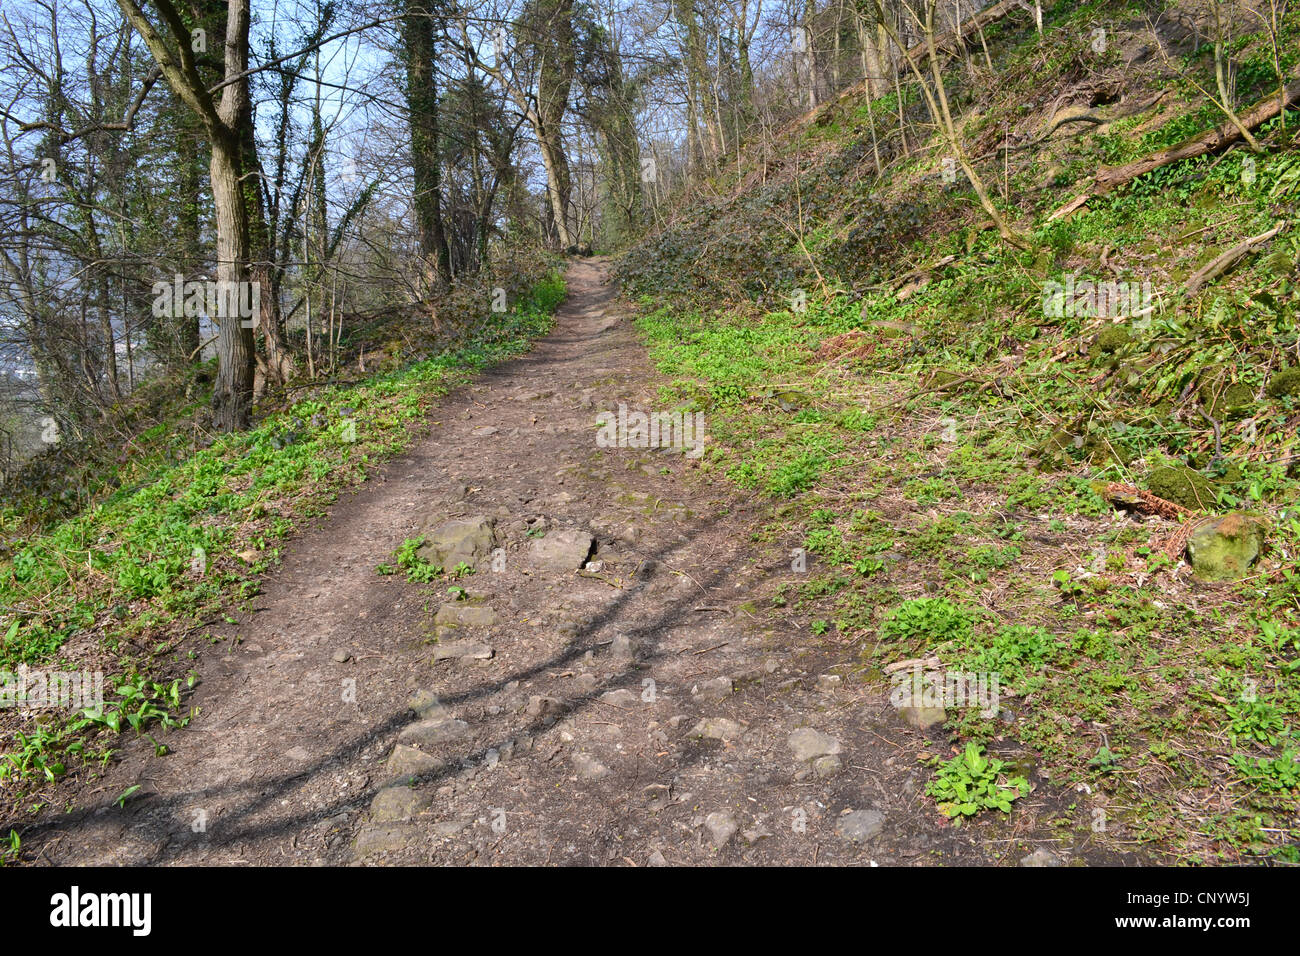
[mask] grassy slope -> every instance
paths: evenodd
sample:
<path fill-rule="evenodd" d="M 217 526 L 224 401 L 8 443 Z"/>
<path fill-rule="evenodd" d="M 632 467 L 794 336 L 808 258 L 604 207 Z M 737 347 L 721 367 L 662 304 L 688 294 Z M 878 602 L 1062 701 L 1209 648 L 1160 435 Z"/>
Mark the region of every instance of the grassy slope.
<path fill-rule="evenodd" d="M 78 515 L 33 532 L 25 514 L 10 507 L 0 510 L 0 533 L 23 536 L 10 544 L 12 558 L 0 564 L 0 682 L 19 667 L 106 672 L 108 704 L 103 715 L 23 718 L 15 711 L 0 711 L 5 740 L 0 752 L 0 782 L 14 802 L 32 797 L 31 788 L 60 778 L 69 767 L 107 756 L 117 729 L 167 728 L 184 721 L 184 685 L 191 680 L 189 637 L 258 592 L 258 575 L 276 562 L 288 535 L 316 516 L 346 488 L 363 482 L 379 463 L 411 446 L 433 401 L 486 366 L 527 349 L 531 339 L 549 330 L 552 313 L 564 296 L 564 280 L 555 274 L 541 280 L 508 313 L 482 317 L 453 347 L 398 370 L 373 375 L 352 386 L 312 389 L 310 396 L 265 417 L 250 432 L 223 436 L 210 446 L 177 461 L 169 443 L 149 444 L 169 430 L 140 437 L 139 445 L 151 451 L 130 461 L 131 486 L 106 495 Z"/>
<path fill-rule="evenodd" d="M 660 368 L 673 378 L 662 399 L 706 410 L 712 445 L 703 467 L 784 502 L 760 545 L 806 548 L 815 559 L 772 597 L 802 614 L 809 639 L 856 648 L 855 678 L 878 683 L 889 662 L 937 653 L 947 668 L 1001 673 L 1004 714 L 995 721 L 950 708 L 947 725 L 957 739 L 999 746 L 1013 738 L 1034 748 L 1040 778 L 1079 797 L 1059 822 L 1064 843 L 1101 843 L 1183 859 L 1299 861 L 1300 579 L 1297 575 L 1300 399 L 1266 387 L 1300 359 L 1295 293 L 1298 242 L 1292 231 L 1194 298 L 1179 296 L 1188 275 L 1236 242 L 1295 215 L 1300 198 L 1300 154 L 1276 125 L 1252 172 L 1244 150 L 1163 168 L 1057 224 L 1046 215 L 1083 189 L 1098 164 L 1118 164 L 1222 121 L 1157 55 L 1133 65 L 1124 61 L 1150 40 L 1138 8 L 1120 3 L 1061 4 L 1049 11 L 1047 41 L 1040 42 L 1022 15 L 987 32 L 998 80 L 969 82 L 949 69 L 969 148 L 1011 219 L 1034 240 L 1027 254 L 1001 246 L 965 183 L 944 184 L 935 143 L 900 157 L 892 97 L 872 103 L 881 149 L 893 162 L 875 179 L 865 98 L 851 94 L 791 129 L 766 163 L 756 156 L 699 188 L 674 223 L 624 258 L 623 282 L 644 304 L 641 326 Z M 1116 510 L 1102 483 L 1144 486 L 1169 466 L 1191 466 L 1212 483 L 1203 510 L 1247 509 L 1269 520 L 1269 550 L 1243 583 L 1199 582 L 1182 559 L 1183 524 Z M 1042 286 L 1069 276 L 1151 283 L 1158 307 L 1148 320 L 1045 316 Z M 1101 103 L 1108 114 L 1167 89 L 1158 106 L 1108 124 L 1065 126 L 1041 146 L 1012 152 L 1004 172 L 997 145 L 1031 141 L 1057 105 Z M 1241 100 L 1250 101 L 1273 82 L 1264 45 L 1257 35 L 1242 40 Z M 1300 17 L 1287 22 L 1285 73 L 1300 55 Z M 949 255 L 955 258 L 916 290 L 905 274 Z M 1109 49 L 1099 56 L 1088 47 L 1095 23 L 1109 27 Z M 1177 65 L 1206 83 L 1205 53 Z"/>

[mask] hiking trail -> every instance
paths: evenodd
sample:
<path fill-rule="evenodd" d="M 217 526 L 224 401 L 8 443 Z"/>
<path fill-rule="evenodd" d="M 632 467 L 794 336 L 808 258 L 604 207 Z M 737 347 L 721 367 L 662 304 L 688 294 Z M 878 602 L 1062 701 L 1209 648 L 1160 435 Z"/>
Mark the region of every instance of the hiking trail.
<path fill-rule="evenodd" d="M 555 329 L 527 354 L 493 368 L 434 408 L 430 432 L 291 542 L 282 565 L 266 576 L 253 613 L 217 631 L 229 639 L 202 651 L 191 725 L 160 738 L 172 752 L 157 758 L 148 739 L 132 739 L 66 815 L 48 816 L 23 836 L 39 861 L 60 864 L 431 864 L 1009 863 L 1052 838 L 1034 822 L 1051 798 L 1036 792 L 1022 802 L 996 842 L 946 823 L 923 791 L 928 773 L 915 762 L 918 742 L 947 755 L 942 725 L 926 731 L 904 725 L 883 691 L 833 672 L 857 660 L 859 648 L 818 639 L 770 606 L 775 584 L 793 579 L 788 543 L 755 543 L 771 506 L 727 484 L 706 482 L 681 452 L 598 447 L 594 420 L 602 410 L 657 409 L 658 376 L 619 305 L 602 258 L 573 261 Z M 477 560 L 477 573 L 425 586 L 375 572 L 405 540 L 437 530 Z"/>

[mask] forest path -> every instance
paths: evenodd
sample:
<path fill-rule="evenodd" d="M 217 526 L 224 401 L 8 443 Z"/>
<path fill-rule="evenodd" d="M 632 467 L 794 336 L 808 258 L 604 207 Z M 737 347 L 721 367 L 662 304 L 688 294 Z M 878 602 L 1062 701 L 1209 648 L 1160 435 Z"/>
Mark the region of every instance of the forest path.
<path fill-rule="evenodd" d="M 667 450 L 598 447 L 594 422 L 600 410 L 655 409 L 659 377 L 619 307 L 602 259 L 574 261 L 555 330 L 526 355 L 491 370 L 434 409 L 430 434 L 335 506 L 319 527 L 296 538 L 249 613 L 198 661 L 197 719 L 164 739 L 172 752 L 159 760 L 147 740 L 133 741 L 70 813 L 52 816 L 23 835 L 39 861 L 65 864 L 578 863 L 582 864 L 1012 862 L 1036 841 L 1018 821 L 1000 828 L 996 842 L 946 825 L 923 790 L 927 773 L 914 762 L 919 742 L 946 753 L 941 726 L 925 733 L 903 725 L 882 691 L 829 672 L 856 659 L 858 649 L 814 637 L 769 609 L 776 584 L 792 580 L 788 542 L 754 544 L 770 508 L 728 485 L 702 481 L 689 456 Z M 493 528 L 458 601 L 445 577 L 425 586 L 375 572 L 404 540 L 461 519 L 450 531 Z M 596 539 L 588 570 L 563 546 L 582 532 Z M 133 785 L 141 788 L 119 808 L 116 798 Z"/>

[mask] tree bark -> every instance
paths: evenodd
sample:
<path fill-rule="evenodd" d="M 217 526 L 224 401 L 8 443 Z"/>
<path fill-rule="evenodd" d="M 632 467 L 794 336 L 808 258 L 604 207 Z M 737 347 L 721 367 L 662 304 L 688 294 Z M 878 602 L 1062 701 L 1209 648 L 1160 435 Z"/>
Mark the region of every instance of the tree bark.
<path fill-rule="evenodd" d="M 199 117 L 211 146 L 210 173 L 216 217 L 217 244 L 217 278 L 230 291 L 249 281 L 250 230 L 245 190 L 257 186 L 245 182 L 246 175 L 256 171 L 245 169 L 241 123 L 251 124 L 251 106 L 247 75 L 250 22 L 249 0 L 228 0 L 224 40 L 224 77 L 231 81 L 222 88 L 220 101 L 215 103 L 200 75 L 191 45 L 191 36 L 177 8 L 168 0 L 154 0 L 154 4 L 175 46 L 171 47 L 135 0 L 117 0 L 124 14 L 145 42 L 173 92 Z M 218 374 L 212 400 L 214 427 L 225 432 L 246 429 L 251 421 L 255 362 L 254 329 L 237 314 L 218 315 Z"/>
<path fill-rule="evenodd" d="M 572 183 L 562 137 L 562 123 L 568 108 L 569 95 L 576 67 L 575 50 L 575 36 L 572 18 L 574 0 L 546 0 L 542 25 L 543 36 L 533 38 L 541 50 L 542 58 L 538 72 L 536 121 L 535 128 L 547 173 L 548 190 L 556 220 L 556 227 L 561 247 L 566 249 L 574 245 L 571 200 Z"/>
<path fill-rule="evenodd" d="M 436 48 L 433 22 L 424 4 L 416 0 L 408 0 L 403 27 L 407 77 L 406 93 L 411 137 L 411 159 L 414 176 L 414 207 L 421 256 L 427 264 L 426 279 L 429 286 L 442 293 L 449 287 L 451 273 L 451 258 L 442 215 L 439 110 L 436 69 Z"/>
<path fill-rule="evenodd" d="M 249 233 L 246 207 L 242 193 L 238 142 L 213 142 L 210 171 L 217 225 L 217 280 L 223 290 L 237 288 L 239 283 L 249 281 L 248 261 Z M 212 400 L 215 428 L 224 431 L 247 429 L 251 419 L 255 357 L 254 330 L 237 315 L 217 316 L 218 373 Z"/>

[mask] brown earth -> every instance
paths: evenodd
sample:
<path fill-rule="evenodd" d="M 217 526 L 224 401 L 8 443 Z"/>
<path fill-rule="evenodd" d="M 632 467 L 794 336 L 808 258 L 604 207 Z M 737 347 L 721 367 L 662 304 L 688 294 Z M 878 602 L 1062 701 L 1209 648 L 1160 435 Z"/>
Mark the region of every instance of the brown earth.
<path fill-rule="evenodd" d="M 954 829 L 935 809 L 917 754 L 952 753 L 941 725 L 921 732 L 903 724 L 883 688 L 846 676 L 859 648 L 834 644 L 770 609 L 776 585 L 795 579 L 787 543 L 756 545 L 752 536 L 770 517 L 769 505 L 703 478 L 681 452 L 597 447 L 595 420 L 601 410 L 655 409 L 658 377 L 617 303 L 601 259 L 574 262 L 556 329 L 527 355 L 499 366 L 444 401 L 427 438 L 337 505 L 318 528 L 297 538 L 250 614 L 201 651 L 192 724 L 163 738 L 172 753 L 159 759 L 147 739 L 132 740 L 99 780 L 23 833 L 25 857 L 54 864 L 397 864 L 1012 863 L 1039 847 L 1066 861 L 1105 859 L 1088 845 L 1064 849 L 1043 822 L 1075 796 L 1039 787 L 1010 815 Z M 403 541 L 454 517 L 495 518 L 498 556 L 455 583 L 468 593 L 458 601 L 444 578 L 425 586 L 375 572 Z M 533 567 L 530 548 L 566 529 L 591 532 L 597 547 L 588 570 Z M 823 756 L 816 765 L 795 763 L 790 734 L 806 726 L 835 739 L 806 736 Z M 490 646 L 492 657 L 433 661 L 434 649 L 459 640 Z M 489 607 L 496 622 L 438 630 L 433 617 L 444 603 L 443 618 Z M 121 808 L 117 797 L 139 785 Z"/>

